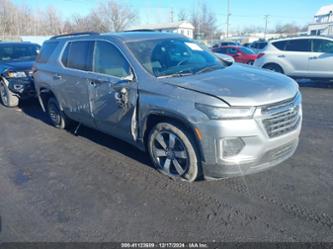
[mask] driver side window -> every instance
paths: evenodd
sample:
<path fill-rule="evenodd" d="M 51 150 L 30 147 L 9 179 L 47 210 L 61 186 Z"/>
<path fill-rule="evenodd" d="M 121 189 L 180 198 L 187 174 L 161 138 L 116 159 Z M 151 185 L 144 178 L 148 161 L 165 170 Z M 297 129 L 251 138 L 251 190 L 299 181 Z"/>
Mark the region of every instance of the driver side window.
<path fill-rule="evenodd" d="M 96 41 L 94 57 L 93 66 L 93 70 L 94 72 L 108 75 L 116 77 L 121 78 L 128 76 L 131 74 L 130 70 L 130 66 L 127 61 L 124 57 L 119 51 L 116 47 L 108 42 L 102 41 Z"/>

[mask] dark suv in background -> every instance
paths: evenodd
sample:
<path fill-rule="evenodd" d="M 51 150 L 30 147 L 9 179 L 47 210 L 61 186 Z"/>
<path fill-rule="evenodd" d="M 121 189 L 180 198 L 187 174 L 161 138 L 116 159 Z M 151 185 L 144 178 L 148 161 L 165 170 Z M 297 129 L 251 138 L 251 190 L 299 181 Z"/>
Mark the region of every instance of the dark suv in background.
<path fill-rule="evenodd" d="M 32 66 L 41 47 L 37 44 L 22 42 L 0 42 L 0 91 L 1 99 L 4 106 L 11 107 L 16 107 L 19 103 L 19 99 L 29 98 L 30 97 L 35 96 L 35 91 L 33 83 L 32 72 Z"/>

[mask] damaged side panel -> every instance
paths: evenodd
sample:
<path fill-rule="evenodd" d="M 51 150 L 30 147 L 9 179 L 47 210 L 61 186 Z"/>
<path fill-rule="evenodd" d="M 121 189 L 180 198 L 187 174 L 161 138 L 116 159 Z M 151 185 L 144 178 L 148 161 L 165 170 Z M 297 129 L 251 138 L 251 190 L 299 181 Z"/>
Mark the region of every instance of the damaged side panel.
<path fill-rule="evenodd" d="M 136 107 L 138 95 L 137 92 L 137 83 L 134 81 L 122 81 L 117 78 L 112 78 L 105 76 L 96 75 L 94 79 L 91 77 L 91 81 L 96 83 L 89 85 L 89 92 L 90 94 L 89 99 L 92 117 L 96 127 L 107 133 L 130 142 L 135 141 L 137 137 L 136 130 L 137 132 L 136 123 Z"/>

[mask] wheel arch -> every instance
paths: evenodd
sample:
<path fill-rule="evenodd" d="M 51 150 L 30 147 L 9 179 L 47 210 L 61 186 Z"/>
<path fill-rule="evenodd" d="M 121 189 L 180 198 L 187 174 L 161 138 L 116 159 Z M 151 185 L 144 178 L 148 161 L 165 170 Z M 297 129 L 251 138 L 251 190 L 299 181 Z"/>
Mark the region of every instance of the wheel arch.
<path fill-rule="evenodd" d="M 159 123 L 164 122 L 175 123 L 186 129 L 192 136 L 194 140 L 196 148 L 198 151 L 200 160 L 203 161 L 205 160 L 200 140 L 197 135 L 195 131 L 195 128 L 188 120 L 181 116 L 181 115 L 163 111 L 164 112 L 155 111 L 157 112 L 152 112 L 147 115 L 143 120 L 141 124 L 142 130 L 141 128 L 140 137 L 142 138 L 145 148 L 146 148 L 149 133 L 154 126 Z"/>
<path fill-rule="evenodd" d="M 50 88 L 46 87 L 41 87 L 39 90 L 38 97 L 40 104 L 44 112 L 46 112 L 46 109 L 49 98 L 53 97 L 57 100 L 60 107 L 61 111 L 63 111 L 63 109 L 61 105 L 58 100 L 58 99 L 54 93 Z"/>

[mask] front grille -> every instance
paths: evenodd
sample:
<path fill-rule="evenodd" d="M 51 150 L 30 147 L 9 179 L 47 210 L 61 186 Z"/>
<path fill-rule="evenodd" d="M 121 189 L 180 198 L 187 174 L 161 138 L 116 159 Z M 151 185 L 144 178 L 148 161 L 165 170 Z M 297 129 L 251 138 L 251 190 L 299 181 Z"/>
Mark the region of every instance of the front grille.
<path fill-rule="evenodd" d="M 299 126 L 301 119 L 301 99 L 300 95 L 298 95 L 291 100 L 272 105 L 267 106 L 262 108 L 262 113 L 265 117 L 262 122 L 263 122 L 264 126 L 269 137 L 272 138 L 280 136 L 288 133 L 294 130 Z"/>

